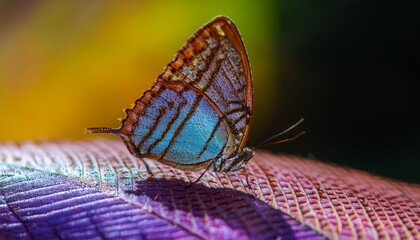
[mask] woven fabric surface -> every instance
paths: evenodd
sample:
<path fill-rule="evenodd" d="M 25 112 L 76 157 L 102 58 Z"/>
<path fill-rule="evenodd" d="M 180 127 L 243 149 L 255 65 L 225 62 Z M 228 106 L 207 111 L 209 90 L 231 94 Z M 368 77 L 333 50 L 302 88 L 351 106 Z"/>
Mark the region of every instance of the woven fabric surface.
<path fill-rule="evenodd" d="M 99 140 L 91 141 L 56 141 L 5 143 L 0 144 L 0 237 L 19 239 L 76 239 L 80 238 L 187 239 L 306 239 L 310 238 L 357 239 L 420 239 L 420 186 L 371 175 L 367 173 L 296 156 L 276 155 L 264 151 L 257 152 L 252 162 L 248 164 L 245 171 L 226 173 L 207 172 L 198 183 L 190 185 L 201 173 L 182 171 L 158 163 L 149 159 L 138 159 L 130 155 L 121 141 Z"/>

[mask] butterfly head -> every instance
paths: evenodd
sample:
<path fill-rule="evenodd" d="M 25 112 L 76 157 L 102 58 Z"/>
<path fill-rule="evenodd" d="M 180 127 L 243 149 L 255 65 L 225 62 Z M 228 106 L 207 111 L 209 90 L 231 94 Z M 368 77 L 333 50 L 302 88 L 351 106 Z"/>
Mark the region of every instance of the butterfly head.
<path fill-rule="evenodd" d="M 252 149 L 247 147 L 245 148 L 244 148 L 242 152 L 239 156 L 242 160 L 243 164 L 245 164 L 251 161 L 255 153 L 256 152 Z"/>
<path fill-rule="evenodd" d="M 228 171 L 236 171 L 242 169 L 244 165 L 251 161 L 255 153 L 253 149 L 247 147 L 243 149 L 243 150 L 240 154 L 233 158 L 233 162 L 232 160 Z"/>
<path fill-rule="evenodd" d="M 235 154 L 232 156 L 228 158 L 221 158 L 214 162 L 214 171 L 217 172 L 234 172 L 239 170 L 243 168 L 244 165 L 251 161 L 254 155 L 255 154 L 253 149 L 249 148 L 244 148 L 241 153 L 237 154 Z"/>

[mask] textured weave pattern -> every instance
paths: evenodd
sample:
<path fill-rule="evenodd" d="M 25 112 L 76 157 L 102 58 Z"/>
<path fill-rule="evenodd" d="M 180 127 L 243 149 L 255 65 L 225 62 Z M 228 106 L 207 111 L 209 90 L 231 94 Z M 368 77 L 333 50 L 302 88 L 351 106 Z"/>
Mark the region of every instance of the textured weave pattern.
<path fill-rule="evenodd" d="M 0 236 L 16 238 L 78 238 L 87 237 L 110 238 L 124 237 L 153 239 L 160 238 L 180 238 L 271 239 L 281 237 L 286 239 L 310 238 L 379 239 L 420 239 L 420 187 L 370 175 L 363 172 L 325 164 L 311 160 L 288 156 L 281 156 L 258 152 L 247 168 L 248 178 L 243 171 L 232 173 L 206 173 L 200 182 L 190 187 L 188 183 L 195 180 L 201 172 L 186 172 L 159 164 L 152 160 L 146 160 L 150 175 L 143 161 L 132 157 L 120 141 L 97 140 L 89 142 L 51 142 L 11 144 L 0 144 Z"/>

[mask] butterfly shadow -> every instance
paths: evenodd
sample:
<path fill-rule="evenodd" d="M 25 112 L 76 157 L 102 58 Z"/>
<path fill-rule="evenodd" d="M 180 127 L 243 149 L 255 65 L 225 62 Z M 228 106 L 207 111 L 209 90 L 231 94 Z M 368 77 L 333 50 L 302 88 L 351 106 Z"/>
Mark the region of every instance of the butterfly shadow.
<path fill-rule="evenodd" d="M 316 233 L 288 215 L 251 195 L 236 190 L 223 188 L 211 188 L 199 183 L 191 185 L 184 181 L 174 179 L 170 180 L 153 178 L 136 182 L 137 191 L 126 192 L 133 195 L 141 201 L 149 200 L 150 207 L 175 223 L 189 229 L 193 229 L 201 235 L 208 237 L 224 238 L 227 236 L 230 238 L 242 237 L 255 239 L 275 239 L 279 237 L 283 239 L 297 239 L 296 233 L 309 232 Z"/>

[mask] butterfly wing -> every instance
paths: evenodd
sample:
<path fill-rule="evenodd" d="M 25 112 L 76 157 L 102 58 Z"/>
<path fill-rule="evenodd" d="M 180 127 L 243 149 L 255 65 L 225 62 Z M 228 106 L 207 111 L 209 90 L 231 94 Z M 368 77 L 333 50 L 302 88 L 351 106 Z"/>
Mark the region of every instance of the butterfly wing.
<path fill-rule="evenodd" d="M 252 86 L 251 73 L 246 51 L 239 33 L 235 25 L 227 17 L 218 17 L 198 30 L 193 36 L 189 38 L 173 60 L 159 77 L 150 90 L 146 91 L 142 97 L 136 101 L 133 108 L 126 110 L 127 115 L 121 128 L 117 129 L 101 128 L 91 128 L 90 132 L 102 132 L 113 133 L 120 136 L 124 141 L 131 153 L 139 157 L 150 157 L 169 165 L 182 169 L 197 170 L 205 167 L 209 161 L 225 156 L 240 153 L 244 147 L 249 134 L 249 125 L 252 115 Z"/>
<path fill-rule="evenodd" d="M 161 77 L 164 81 L 181 82 L 185 82 L 193 86 L 207 96 L 217 106 L 217 110 L 225 117 L 229 127 L 238 145 L 238 152 L 241 152 L 245 146 L 249 133 L 250 122 L 252 117 L 253 95 L 253 91 L 251 71 L 246 50 L 239 32 L 237 28 L 231 20 L 223 16 L 216 18 L 212 21 L 201 28 L 188 40 L 177 54 L 175 58 L 167 67 Z"/>

